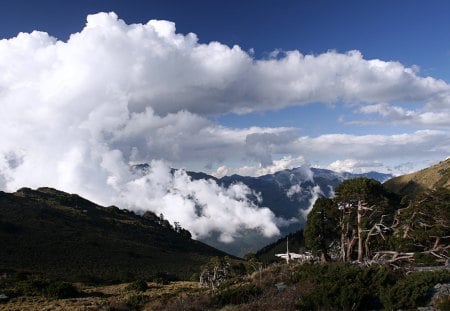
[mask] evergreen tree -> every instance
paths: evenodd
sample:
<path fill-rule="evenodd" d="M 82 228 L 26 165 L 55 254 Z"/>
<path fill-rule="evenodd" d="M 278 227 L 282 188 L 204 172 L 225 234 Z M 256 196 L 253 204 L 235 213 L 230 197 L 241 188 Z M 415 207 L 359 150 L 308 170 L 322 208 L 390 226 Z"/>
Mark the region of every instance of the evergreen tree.
<path fill-rule="evenodd" d="M 450 245 L 450 189 L 440 188 L 419 195 L 414 201 L 411 201 L 407 208 L 398 210 L 396 217 L 395 230 L 395 236 L 397 239 L 396 247 L 400 250 L 405 251 L 419 251 L 433 253 L 437 257 L 446 258 Z"/>
<path fill-rule="evenodd" d="M 370 258 L 371 254 L 371 244 L 375 236 L 385 239 L 385 234 L 389 229 L 392 224 L 394 212 L 393 211 L 398 203 L 397 197 L 388 192 L 379 182 L 372 179 L 364 178 L 358 178 L 345 181 L 336 188 L 336 194 L 335 201 L 340 211 L 341 247 L 341 257 L 343 261 L 351 261 L 354 253 L 355 246 L 357 246 L 357 260 L 360 261 Z"/>
<path fill-rule="evenodd" d="M 322 261 L 324 262 L 330 260 L 329 250 L 333 242 L 338 241 L 339 239 L 339 225 L 338 221 L 339 217 L 338 210 L 333 200 L 326 198 L 318 198 L 315 203 L 307 218 L 307 222 L 304 230 L 305 242 L 307 247 L 316 255 L 320 255 Z"/>

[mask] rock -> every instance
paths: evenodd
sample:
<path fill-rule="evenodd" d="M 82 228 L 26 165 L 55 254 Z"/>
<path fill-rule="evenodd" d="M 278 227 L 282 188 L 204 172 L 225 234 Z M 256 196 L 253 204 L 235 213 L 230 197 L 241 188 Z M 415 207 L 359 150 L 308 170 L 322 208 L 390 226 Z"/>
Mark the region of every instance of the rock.
<path fill-rule="evenodd" d="M 276 283 L 275 285 L 278 290 L 279 292 L 280 290 L 280 292 L 285 290 L 287 287 L 283 282 L 279 282 L 281 283 Z"/>
<path fill-rule="evenodd" d="M 450 283 L 447 283 L 443 284 L 439 283 L 435 285 L 431 291 L 430 295 L 431 297 L 428 307 L 435 307 L 438 300 L 445 297 L 450 296 Z M 426 309 L 422 310 L 425 311 L 425 310 Z"/>

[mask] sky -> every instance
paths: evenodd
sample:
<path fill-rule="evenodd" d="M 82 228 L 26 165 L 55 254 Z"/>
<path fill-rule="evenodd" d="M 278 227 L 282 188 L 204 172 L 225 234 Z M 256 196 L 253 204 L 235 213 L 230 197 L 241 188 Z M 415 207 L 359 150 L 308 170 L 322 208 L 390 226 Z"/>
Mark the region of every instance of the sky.
<path fill-rule="evenodd" d="M 172 176 L 170 168 L 203 171 L 219 177 L 235 173 L 256 176 L 299 166 L 311 166 L 358 173 L 374 170 L 398 175 L 419 169 L 447 158 L 450 153 L 450 3 L 446 1 L 127 1 L 112 0 L 50 1 L 0 0 L 0 190 L 13 191 L 20 187 L 52 186 L 62 190 L 79 193 L 104 204 L 115 204 L 137 210 L 148 209 L 168 215 L 169 220 L 180 221 L 199 238 L 218 230 L 222 241 L 232 241 L 242 229 L 257 229 L 267 236 L 276 235 L 278 227 L 291 221 L 277 218 L 269 211 L 245 199 L 250 190 L 243 185 L 225 189 L 211 182 L 189 180 L 183 171 Z M 136 176 L 128 167 L 138 163 L 151 163 L 147 174 Z M 198 213 L 197 206 L 204 206 L 203 212 Z M 224 219 L 213 218 L 220 212 Z"/>

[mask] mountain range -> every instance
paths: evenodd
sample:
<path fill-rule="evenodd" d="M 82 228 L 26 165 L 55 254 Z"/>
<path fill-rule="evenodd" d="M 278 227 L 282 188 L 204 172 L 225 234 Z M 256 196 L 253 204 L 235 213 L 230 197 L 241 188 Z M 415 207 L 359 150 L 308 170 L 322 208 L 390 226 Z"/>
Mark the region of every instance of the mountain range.
<path fill-rule="evenodd" d="M 390 191 L 399 195 L 404 198 L 404 201 L 408 201 L 417 197 L 425 192 L 438 189 L 439 187 L 450 189 L 450 158 L 416 172 L 391 178 L 383 183 L 384 187 Z M 269 262 L 274 260 L 274 254 L 283 252 L 286 247 L 286 238 L 282 238 L 268 245 L 259 250 L 256 254 L 259 259 L 265 262 Z M 301 229 L 299 231 L 289 234 L 289 243 L 293 245 L 292 249 L 300 248 L 304 247 L 303 232 Z M 368 178 L 377 177 L 377 174 L 369 174 Z M 373 178 L 383 182 L 383 179 Z M 383 177 L 383 175 L 378 175 L 378 177 Z"/>
<path fill-rule="evenodd" d="M 188 231 L 150 212 L 139 214 L 113 206 L 103 207 L 74 194 L 70 194 L 50 188 L 39 188 L 35 190 L 23 188 L 13 193 L 0 192 L 0 272 L 12 271 L 39 274 L 54 278 L 62 278 L 69 281 L 96 282 L 108 282 L 127 281 L 168 272 L 185 280 L 199 271 L 200 267 L 216 256 L 223 257 L 226 253 L 206 244 L 218 245 L 221 250 L 231 249 L 235 255 L 260 249 L 258 257 L 270 262 L 275 252 L 283 252 L 287 241 L 283 236 L 290 234 L 290 246 L 294 251 L 304 247 L 301 229 L 303 225 L 301 211 L 308 209 L 314 196 L 320 193 L 326 196 L 332 195 L 335 187 L 346 179 L 360 177 L 361 174 L 339 173 L 327 170 L 301 167 L 259 177 L 229 176 L 218 179 L 203 173 L 188 172 L 192 179 L 212 179 L 224 186 L 237 182 L 244 183 L 262 197 L 262 206 L 268 207 L 279 217 L 297 217 L 300 221 L 284 228 L 281 235 L 271 240 L 263 238 L 256 232 L 251 232 L 235 243 L 226 245 L 218 243 L 213 237 L 199 241 L 192 240 Z M 445 187 L 450 190 L 449 173 L 450 159 L 418 172 L 389 180 L 385 185 L 391 191 L 413 196 L 415 191 Z M 370 173 L 362 175 L 384 180 L 390 176 L 386 174 Z M 421 187 L 410 187 L 414 183 Z M 136 169 L 146 169 L 144 165 Z"/>
<path fill-rule="evenodd" d="M 325 169 L 302 167 L 283 170 L 278 172 L 257 177 L 234 175 L 218 178 L 199 172 L 187 172 L 189 176 L 194 179 L 212 179 L 221 185 L 227 187 L 235 183 L 241 183 L 247 186 L 263 200 L 258 202 L 255 196 L 254 201 L 260 206 L 268 207 L 276 216 L 287 220 L 291 220 L 291 224 L 280 228 L 282 236 L 295 232 L 304 226 L 306 218 L 306 212 L 311 206 L 315 198 L 319 196 L 329 197 L 333 195 L 335 187 L 345 180 L 354 178 L 363 177 L 371 178 L 383 182 L 393 177 L 391 174 L 387 174 L 376 172 L 371 172 L 359 174 L 355 174 L 346 172 L 337 172 Z M 248 231 L 242 238 L 231 243 L 223 243 L 217 240 L 214 236 L 202 239 L 202 241 L 217 248 L 221 249 L 229 253 L 241 256 L 250 251 L 255 251 L 279 238 L 266 238 L 254 231 Z"/>

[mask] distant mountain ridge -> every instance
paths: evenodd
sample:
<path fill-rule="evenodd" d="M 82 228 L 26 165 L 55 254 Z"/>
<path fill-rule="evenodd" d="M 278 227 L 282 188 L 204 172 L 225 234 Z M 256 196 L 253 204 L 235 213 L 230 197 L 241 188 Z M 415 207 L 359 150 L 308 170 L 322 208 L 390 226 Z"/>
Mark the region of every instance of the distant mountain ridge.
<path fill-rule="evenodd" d="M 435 189 L 441 187 L 450 189 L 450 158 L 449 158 L 432 166 L 413 173 L 396 177 L 389 180 L 384 183 L 385 187 L 391 191 L 400 195 L 413 197 L 427 190 Z"/>
<path fill-rule="evenodd" d="M 153 276 L 159 273 L 169 273 L 185 279 L 198 272 L 201 266 L 215 256 L 226 256 L 227 254 L 202 243 L 191 239 L 188 231 L 178 228 L 173 228 L 168 222 L 151 212 L 146 212 L 141 216 L 127 210 L 122 210 L 116 207 L 102 207 L 77 195 L 67 193 L 50 188 L 40 188 L 36 190 L 23 188 L 14 193 L 0 192 L 0 271 L 23 271 L 71 281 L 102 282 L 129 281 Z"/>
<path fill-rule="evenodd" d="M 250 198 L 259 206 L 268 208 L 278 217 L 288 220 L 297 219 L 295 223 L 280 228 L 282 236 L 295 232 L 302 228 L 305 221 L 306 213 L 304 213 L 311 205 L 313 199 L 319 196 L 333 196 L 335 187 L 347 179 L 362 177 L 372 178 L 382 182 L 392 177 L 392 174 L 387 174 L 376 172 L 359 173 L 337 172 L 330 170 L 304 166 L 295 168 L 282 170 L 275 173 L 257 177 L 234 175 L 217 178 L 203 172 L 185 171 L 194 180 L 210 179 L 222 186 L 227 187 L 235 183 L 243 183 L 262 198 L 262 202 L 258 202 L 257 197 Z M 216 232 L 200 240 L 209 245 L 235 255 L 241 256 L 250 251 L 255 251 L 268 244 L 280 237 L 266 238 L 256 231 L 244 231 L 243 236 L 230 243 L 223 243 L 218 241 Z M 132 171 L 143 174 L 148 173 L 151 168 L 149 164 L 144 163 L 131 166 Z M 177 169 L 172 169 L 173 174 Z"/>
<path fill-rule="evenodd" d="M 378 193 L 384 193 L 384 197 L 373 199 L 373 210 L 379 209 L 379 217 L 388 229 L 376 247 L 387 254 L 396 252 L 415 253 L 412 263 L 424 266 L 443 264 L 448 257 L 448 251 L 450 236 L 450 158 L 429 167 L 413 173 L 393 178 L 385 182 L 382 186 L 375 184 L 379 188 L 375 190 L 365 190 L 367 198 Z M 336 214 L 341 199 L 352 201 L 357 190 L 353 187 L 341 189 L 337 200 L 331 201 L 333 212 L 328 212 L 330 216 L 321 217 L 327 213 L 322 204 L 316 204 L 310 216 L 321 215 L 314 220 L 309 219 L 309 223 L 318 228 L 322 228 L 324 219 L 335 219 L 336 223 L 343 221 L 341 212 Z M 276 252 L 280 253 L 286 245 L 286 236 L 277 241 L 262 248 L 255 255 L 260 259 L 267 262 L 274 261 Z M 300 248 L 305 245 L 305 239 L 303 235 L 303 229 L 289 235 L 289 243 L 295 237 Z M 320 235 L 320 229 L 312 234 L 310 226 L 305 229 L 306 239 L 310 241 Z M 335 235 L 335 243 L 341 238 L 339 230 Z M 360 181 L 355 180 L 355 184 L 362 189 Z M 389 204 L 387 209 L 383 210 L 383 204 Z M 382 241 L 391 241 L 384 245 Z M 346 186 L 353 184 L 351 180 Z M 379 220 L 375 219 L 376 226 Z M 336 227 L 333 223 L 330 227 Z M 350 193 L 350 197 L 345 198 Z"/>
<path fill-rule="evenodd" d="M 269 174 L 257 177 L 234 175 L 217 178 L 201 172 L 186 172 L 193 180 L 204 179 L 212 179 L 221 185 L 227 187 L 234 183 L 242 183 L 261 196 L 262 200 L 261 206 L 267 207 L 278 217 L 282 217 L 286 219 L 297 218 L 298 222 L 285 227 L 280 228 L 282 236 L 295 232 L 302 228 L 305 221 L 302 211 L 306 211 L 310 207 L 312 198 L 320 195 L 328 197 L 333 195 L 335 187 L 345 180 L 354 178 L 363 177 L 372 178 L 382 182 L 392 177 L 394 175 L 376 172 L 372 172 L 356 174 L 347 172 L 337 172 L 325 169 L 304 167 L 297 167 L 297 168 L 281 170 L 273 174 Z M 278 237 L 271 239 L 262 237 L 262 236 L 248 232 L 245 237 L 238 239 L 234 242 L 229 244 L 225 244 L 217 241 L 216 237 L 211 237 L 202 239 L 203 242 L 230 253 L 237 255 L 244 255 L 245 252 L 254 251 L 274 241 Z"/>
<path fill-rule="evenodd" d="M 311 197 L 312 197 L 311 191 L 316 186 L 320 186 L 317 190 L 323 195 L 329 197 L 333 192 L 335 187 L 345 180 L 360 177 L 365 177 L 374 179 L 383 182 L 393 177 L 393 175 L 376 172 L 361 173 L 337 172 L 331 170 L 315 168 L 301 167 L 282 170 L 273 174 L 269 174 L 257 177 L 234 175 L 217 178 L 201 172 L 186 172 L 192 179 L 213 179 L 219 184 L 227 187 L 233 183 L 240 182 L 246 185 L 254 191 L 261 194 L 263 200 L 262 205 L 271 209 L 277 216 L 289 218 L 299 216 L 298 212 L 309 207 Z"/>

